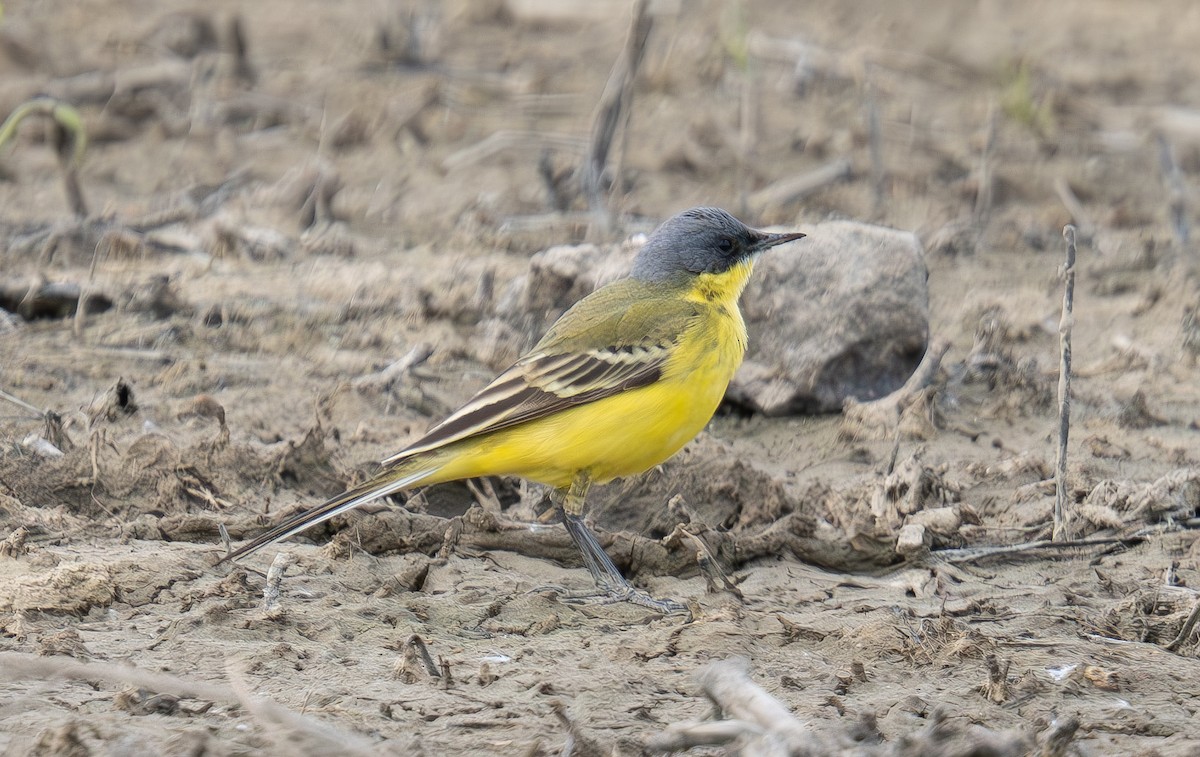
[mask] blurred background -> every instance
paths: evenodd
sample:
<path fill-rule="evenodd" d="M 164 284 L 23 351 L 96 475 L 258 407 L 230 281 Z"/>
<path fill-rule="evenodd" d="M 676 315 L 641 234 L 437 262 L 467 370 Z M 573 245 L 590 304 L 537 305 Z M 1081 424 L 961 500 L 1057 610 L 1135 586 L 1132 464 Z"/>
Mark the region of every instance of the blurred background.
<path fill-rule="evenodd" d="M 6 3 L 0 30 L 0 113 L 38 94 L 51 94 L 81 109 L 91 144 L 80 176 L 90 211 L 131 215 L 162 209 L 183 194 L 221 185 L 252 217 L 291 238 L 318 220 L 343 223 L 350 238 L 385 239 L 387 248 L 490 242 L 514 250 L 584 236 L 586 224 L 568 213 L 590 206 L 576 185 L 597 139 L 597 122 L 614 69 L 637 59 L 601 163 L 603 202 L 617 220 L 653 222 L 693 204 L 718 204 L 761 224 L 844 216 L 933 233 L 968 222 L 967 241 L 1008 249 L 1057 232 L 1080 209 L 1082 222 L 1170 234 L 1170 193 L 1186 190 L 1200 158 L 1200 61 L 1195 53 L 1200 8 L 1189 2 L 912 2 L 655 1 L 642 4 L 636 55 L 629 55 L 635 5 L 624 0 L 481 0 L 477 2 L 268 2 Z M 0 195 L 6 222 L 53 218 L 63 205 L 52 152 L 27 149 L 45 130 L 30 122 L 4 158 Z M 273 196 L 243 197 L 249 185 L 277 189 Z M 1063 182 L 1081 206 L 1063 206 Z"/>

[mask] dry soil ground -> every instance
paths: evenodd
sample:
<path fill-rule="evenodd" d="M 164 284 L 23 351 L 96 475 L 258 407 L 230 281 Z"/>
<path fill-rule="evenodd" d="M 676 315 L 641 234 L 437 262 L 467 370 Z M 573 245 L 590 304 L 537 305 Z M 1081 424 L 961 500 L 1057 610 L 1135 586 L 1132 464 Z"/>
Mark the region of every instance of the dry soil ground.
<path fill-rule="evenodd" d="M 692 204 L 724 205 L 754 223 L 799 225 L 840 216 L 916 230 L 927 244 L 933 335 L 951 343 L 923 419 L 900 436 L 896 474 L 887 476 L 894 441 L 853 440 L 838 417 L 768 419 L 724 413 L 689 450 L 643 480 L 599 493 L 600 526 L 661 539 L 681 517 L 664 504 L 680 492 L 712 541 L 744 539 L 722 553 L 744 598 L 706 591 L 687 540 L 626 542 L 676 559 L 617 558 L 650 592 L 691 601 L 693 621 L 623 606 L 565 605 L 539 586 L 589 584 L 556 529 L 524 530 L 512 545 L 469 506 L 479 502 L 511 519 L 536 517 L 537 494 L 505 480 L 443 488 L 396 510 L 355 517 L 286 550 L 294 557 L 275 608 L 262 607 L 269 551 L 241 568 L 214 567 L 222 522 L 235 539 L 341 488 L 483 384 L 504 359 L 481 327 L 537 249 L 582 238 L 587 226 L 564 178 L 557 216 L 546 178 L 580 163 L 594 108 L 629 26 L 623 2 L 113 2 L 6 3 L 0 26 L 0 111 L 47 92 L 81 109 L 91 142 L 78 178 L 90 216 L 74 221 L 43 119 L 27 119 L 0 161 L 0 291 L 8 309 L 29 314 L 40 283 L 83 285 L 114 304 L 101 314 L 0 321 L 0 389 L 57 415 L 48 419 L 7 401 L 0 419 L 0 748 L 11 754 L 387 753 L 392 754 L 633 754 L 668 725 L 709 716 L 695 673 L 712 660 L 748 656 L 753 678 L 828 742 L 859 737 L 862 754 L 964 754 L 991 738 L 998 754 L 1032 753 L 1054 723 L 1079 722 L 1067 754 L 1185 755 L 1200 752 L 1200 674 L 1195 627 L 1200 491 L 1197 248 L 1188 242 L 1200 162 L 1200 4 L 1181 2 L 658 2 L 628 121 L 611 162 L 621 170 L 610 200 L 621 222 L 602 239 L 618 240 Z M 969 559 L 938 549 L 1016 544 L 1047 538 L 1052 507 L 1062 226 L 1080 226 L 1069 491 L 1075 536 L 1118 542 Z M 906 509 L 946 508 L 931 547 L 902 561 L 889 551 Z M 791 197 L 762 189 L 845 161 L 850 175 Z M 853 570 L 803 561 L 805 543 L 841 544 Z M 434 347 L 429 360 L 389 381 L 377 373 L 421 343 Z M 803 544 L 769 531 L 783 520 L 815 529 Z M 418 633 L 444 675 L 433 677 L 411 653 Z M 938 744 L 927 728 L 939 708 L 956 740 Z M 39 436 L 66 453 L 47 457 Z"/>

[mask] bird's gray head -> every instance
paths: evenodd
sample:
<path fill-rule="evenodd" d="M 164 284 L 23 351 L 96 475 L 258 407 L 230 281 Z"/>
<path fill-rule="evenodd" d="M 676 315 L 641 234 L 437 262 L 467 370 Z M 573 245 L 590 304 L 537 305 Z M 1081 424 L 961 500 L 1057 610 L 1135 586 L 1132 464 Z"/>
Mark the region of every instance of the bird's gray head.
<path fill-rule="evenodd" d="M 771 247 L 804 237 L 801 233 L 773 234 L 751 229 L 725 211 L 716 208 L 698 207 L 681 212 L 663 223 L 652 233 L 636 258 L 630 275 L 634 278 L 650 281 L 662 281 L 682 274 L 721 273 Z"/>

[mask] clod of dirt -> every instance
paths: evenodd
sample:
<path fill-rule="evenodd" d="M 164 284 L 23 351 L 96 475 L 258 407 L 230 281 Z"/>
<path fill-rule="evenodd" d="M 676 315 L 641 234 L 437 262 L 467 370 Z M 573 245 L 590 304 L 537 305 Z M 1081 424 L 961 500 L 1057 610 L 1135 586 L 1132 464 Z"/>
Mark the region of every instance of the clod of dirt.
<path fill-rule="evenodd" d="M 965 361 L 962 379 L 965 384 L 983 384 L 990 392 L 985 404 L 988 415 L 1030 414 L 1049 408 L 1053 400 L 1051 381 L 1043 376 L 1034 360 L 1017 358 L 1013 347 L 1027 337 L 1023 331 L 1014 327 L 1003 307 L 996 305 L 985 308 L 979 315 L 975 330 L 975 341 Z"/>
<path fill-rule="evenodd" d="M 27 611 L 32 610 L 50 613 L 84 614 L 93 607 L 104 607 L 112 603 L 116 596 L 113 580 L 106 566 L 72 563 L 34 574 L 19 575 L 5 581 L 0 587 L 0 611 Z"/>
<path fill-rule="evenodd" d="M 30 551 L 30 547 L 26 543 L 29 533 L 29 529 L 24 526 L 19 526 L 11 532 L 0 543 L 0 557 L 14 557 L 26 554 Z"/>
<path fill-rule="evenodd" d="M 168 275 L 156 275 L 127 293 L 126 310 L 133 312 L 147 312 L 159 319 L 166 319 L 176 314 L 191 315 L 192 309 Z"/>
<path fill-rule="evenodd" d="M 594 488 L 589 500 L 589 510 L 598 523 L 609 529 L 622 529 L 660 538 L 670 533 L 681 518 L 669 511 L 668 503 L 680 496 L 690 511 L 689 517 L 709 526 L 739 531 L 772 523 L 794 509 L 795 504 L 779 480 L 735 457 L 724 443 L 706 435 L 687 446 L 681 454 L 664 464 L 662 474 L 653 473 Z"/>
<path fill-rule="evenodd" d="M 139 408 L 135 398 L 132 386 L 122 378 L 118 380 L 93 407 L 89 409 L 89 418 L 92 425 L 101 419 L 111 423 L 136 413 Z"/>
<path fill-rule="evenodd" d="M 91 653 L 83 642 L 78 632 L 71 627 L 57 633 L 46 636 L 39 640 L 36 654 L 40 656 L 63 655 L 86 660 L 91 658 Z"/>
<path fill-rule="evenodd" d="M 158 715 L 167 716 L 177 714 L 179 710 L 179 697 L 164 693 L 156 693 L 144 688 L 123 690 L 114 696 L 114 707 L 134 715 Z"/>
<path fill-rule="evenodd" d="M 204 14 L 187 12 L 177 12 L 164 15 L 143 39 L 144 43 L 151 46 L 161 47 L 182 58 L 189 59 L 194 58 L 201 53 L 217 49 L 217 35 L 212 21 Z"/>
<path fill-rule="evenodd" d="M 935 255 L 943 255 L 949 257 L 956 257 L 975 254 L 981 232 L 976 224 L 969 220 L 959 220 L 947 224 L 937 229 L 928 237 L 926 246 L 929 253 Z"/>
<path fill-rule="evenodd" d="M 1200 513 L 1200 471 L 1193 468 L 1183 468 L 1170 472 L 1149 484 L 1126 480 L 1103 480 L 1097 483 L 1087 495 L 1083 503 L 1088 519 L 1102 527 L 1117 527 L 1132 522 L 1144 521 L 1151 524 L 1163 520 L 1188 520 Z"/>
<path fill-rule="evenodd" d="M 330 451 L 325 448 L 326 431 L 319 423 L 308 429 L 303 439 L 298 443 L 291 440 L 284 442 L 276 457 L 275 476 L 277 480 L 292 485 L 298 485 L 309 493 L 319 496 L 332 496 L 339 493 L 345 489 L 345 483 L 332 465 Z"/>
<path fill-rule="evenodd" d="M 17 314 L 27 321 L 43 319 L 60 319 L 72 316 L 76 313 L 82 292 L 79 284 L 65 282 L 61 283 L 45 283 L 35 287 L 12 283 L 0 284 L 0 308 Z M 85 300 L 84 311 L 87 315 L 105 312 L 113 307 L 113 301 L 103 293 L 89 292 Z"/>
<path fill-rule="evenodd" d="M 1144 429 L 1164 425 L 1166 421 L 1152 412 L 1149 407 L 1144 392 L 1139 389 L 1130 397 L 1128 401 L 1122 404 L 1117 416 L 1117 422 L 1122 428 L 1131 429 Z"/>

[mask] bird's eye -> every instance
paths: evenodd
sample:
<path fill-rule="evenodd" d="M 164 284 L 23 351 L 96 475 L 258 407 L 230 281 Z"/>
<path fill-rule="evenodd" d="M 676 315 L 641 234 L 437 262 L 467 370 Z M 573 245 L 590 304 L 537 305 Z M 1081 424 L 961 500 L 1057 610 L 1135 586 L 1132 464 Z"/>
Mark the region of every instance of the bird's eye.
<path fill-rule="evenodd" d="M 735 243 L 730 237 L 722 237 L 717 241 L 717 246 L 720 251 L 724 253 L 732 253 L 735 247 Z"/>

